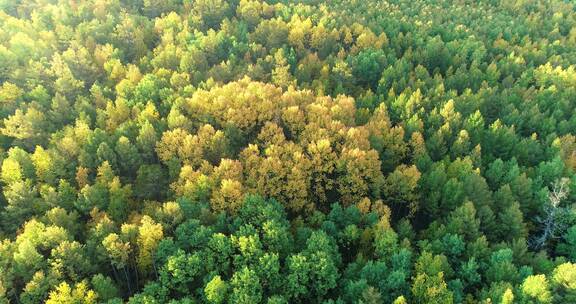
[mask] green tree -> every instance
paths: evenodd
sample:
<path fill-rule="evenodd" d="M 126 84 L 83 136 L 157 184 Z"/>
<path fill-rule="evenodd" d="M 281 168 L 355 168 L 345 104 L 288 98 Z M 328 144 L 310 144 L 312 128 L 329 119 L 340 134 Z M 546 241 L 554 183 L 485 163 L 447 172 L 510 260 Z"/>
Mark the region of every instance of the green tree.
<path fill-rule="evenodd" d="M 205 28 L 210 28 L 215 29 L 219 28 L 221 21 L 225 18 L 230 16 L 231 12 L 231 8 L 229 3 L 225 1 L 219 0 L 204 0 L 200 1 L 194 1 L 193 7 L 193 11 L 196 17 L 200 18 Z"/>
<path fill-rule="evenodd" d="M 115 151 L 118 156 L 118 160 L 121 171 L 125 176 L 133 177 L 134 174 L 138 169 L 141 163 L 140 155 L 135 145 L 133 145 L 127 137 L 122 136 L 118 140 L 115 147 Z"/>
<path fill-rule="evenodd" d="M 137 198 L 144 199 L 154 199 L 161 200 L 165 195 L 165 191 L 167 183 L 167 179 L 165 171 L 160 165 L 155 164 L 153 165 L 143 165 L 138 169 L 135 183 L 134 188 L 134 194 Z"/>
<path fill-rule="evenodd" d="M 210 303 L 219 304 L 225 302 L 228 286 L 226 282 L 222 280 L 220 276 L 214 276 L 206 285 L 204 289 L 204 293 L 206 298 Z"/>
<path fill-rule="evenodd" d="M 387 62 L 385 53 L 382 50 L 368 49 L 360 52 L 355 56 L 349 58 L 349 62 L 352 67 L 352 71 L 355 78 L 359 84 L 367 86 L 375 90 L 379 80 Z"/>
<path fill-rule="evenodd" d="M 418 303 L 453 303 L 453 296 L 452 292 L 448 289 L 446 284 L 444 281 L 444 277 L 442 271 L 434 275 L 422 274 L 418 274 L 414 279 L 412 287 L 412 293 L 417 304 Z"/>
<path fill-rule="evenodd" d="M 262 299 L 262 288 L 260 284 L 260 280 L 256 274 L 256 272 L 246 267 L 244 267 L 233 274 L 231 281 L 231 285 L 232 289 L 231 294 L 231 300 L 236 303 L 259 303 Z"/>

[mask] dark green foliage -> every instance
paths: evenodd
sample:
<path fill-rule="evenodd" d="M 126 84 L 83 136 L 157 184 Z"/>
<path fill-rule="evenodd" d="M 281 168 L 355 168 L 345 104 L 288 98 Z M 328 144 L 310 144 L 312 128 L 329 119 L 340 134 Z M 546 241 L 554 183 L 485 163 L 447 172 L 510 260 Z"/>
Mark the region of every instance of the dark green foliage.
<path fill-rule="evenodd" d="M 576 22 L 575 3 L 568 1 L 418 1 L 132 0 L 54 1 L 0 1 L 0 304 L 9 303 L 271 303 L 396 303 L 527 303 L 576 303 Z"/>

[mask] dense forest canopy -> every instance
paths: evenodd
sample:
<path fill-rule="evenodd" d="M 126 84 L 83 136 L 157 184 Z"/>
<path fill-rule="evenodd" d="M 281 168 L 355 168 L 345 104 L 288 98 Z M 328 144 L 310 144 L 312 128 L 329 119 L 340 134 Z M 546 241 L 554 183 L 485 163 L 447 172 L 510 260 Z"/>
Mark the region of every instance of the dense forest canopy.
<path fill-rule="evenodd" d="M 243 0 L 0 0 L 0 303 L 173 303 L 365 303 L 479 303 L 576 303 L 576 7 L 571 1 L 551 0 L 388 0 L 273 1 Z"/>

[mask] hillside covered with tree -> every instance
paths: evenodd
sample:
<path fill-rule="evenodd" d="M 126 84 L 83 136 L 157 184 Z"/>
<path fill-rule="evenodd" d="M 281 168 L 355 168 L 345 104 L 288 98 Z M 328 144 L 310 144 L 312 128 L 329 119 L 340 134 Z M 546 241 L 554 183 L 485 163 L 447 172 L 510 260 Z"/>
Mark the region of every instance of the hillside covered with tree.
<path fill-rule="evenodd" d="M 409 303 L 526 304 L 576 303 L 576 6 L 572 1 L 544 0 L 300 0 L 0 0 L 0 304 L 71 303 L 148 304 L 241 303 L 405 304 Z"/>

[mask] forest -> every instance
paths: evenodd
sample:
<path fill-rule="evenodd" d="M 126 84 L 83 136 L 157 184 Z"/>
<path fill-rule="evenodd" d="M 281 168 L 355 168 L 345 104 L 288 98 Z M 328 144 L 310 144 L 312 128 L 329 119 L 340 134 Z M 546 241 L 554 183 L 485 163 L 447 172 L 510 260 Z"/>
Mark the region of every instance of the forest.
<path fill-rule="evenodd" d="M 282 304 L 287 303 L 358 304 L 565 304 L 576 303 L 576 2 L 563 0 L 0 0 L 0 304 L 161 304 Z"/>

